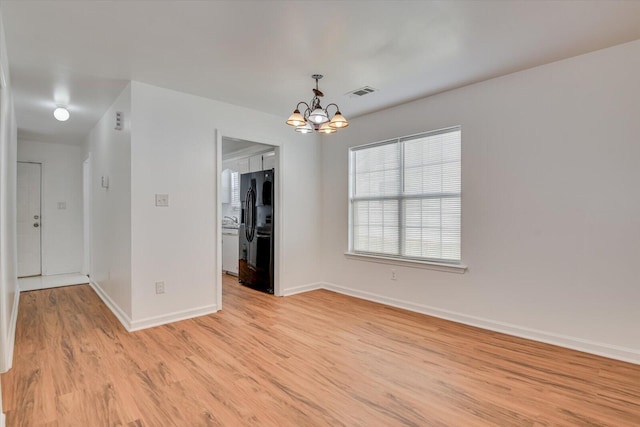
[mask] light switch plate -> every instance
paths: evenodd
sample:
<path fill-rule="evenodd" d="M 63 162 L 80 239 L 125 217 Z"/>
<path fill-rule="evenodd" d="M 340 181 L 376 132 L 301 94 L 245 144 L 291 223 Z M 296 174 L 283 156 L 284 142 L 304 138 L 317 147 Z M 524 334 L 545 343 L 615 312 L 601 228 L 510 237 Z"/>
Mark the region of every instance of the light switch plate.
<path fill-rule="evenodd" d="M 169 205 L 169 198 L 168 194 L 156 194 L 155 197 L 155 205 L 158 207 L 168 207 Z"/>

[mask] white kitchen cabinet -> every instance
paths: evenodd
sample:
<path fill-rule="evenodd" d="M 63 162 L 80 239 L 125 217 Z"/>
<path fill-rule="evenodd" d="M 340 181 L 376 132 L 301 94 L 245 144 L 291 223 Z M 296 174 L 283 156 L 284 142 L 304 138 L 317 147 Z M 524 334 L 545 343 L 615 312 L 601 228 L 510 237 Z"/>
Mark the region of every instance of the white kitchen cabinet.
<path fill-rule="evenodd" d="M 249 157 L 249 172 L 255 172 L 263 170 L 262 165 L 262 154 L 258 154 L 260 155 L 256 155 Z"/>
<path fill-rule="evenodd" d="M 244 158 L 237 160 L 237 169 L 240 175 L 250 172 L 249 159 L 250 158 Z"/>
<path fill-rule="evenodd" d="M 275 154 L 276 153 L 273 152 L 269 153 L 263 154 L 262 162 L 262 166 L 263 170 L 275 169 Z"/>
<path fill-rule="evenodd" d="M 223 228 L 222 239 L 222 270 L 237 275 L 238 273 L 239 251 L 239 245 L 238 230 L 229 230 Z"/>

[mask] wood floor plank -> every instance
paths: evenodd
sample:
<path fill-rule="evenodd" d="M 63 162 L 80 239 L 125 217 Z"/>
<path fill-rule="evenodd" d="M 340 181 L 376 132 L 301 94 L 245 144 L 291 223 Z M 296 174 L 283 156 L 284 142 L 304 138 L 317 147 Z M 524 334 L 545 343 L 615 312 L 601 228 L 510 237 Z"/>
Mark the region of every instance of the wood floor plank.
<path fill-rule="evenodd" d="M 223 312 L 132 333 L 126 331 L 88 285 L 25 292 L 21 294 L 13 368 L 2 376 L 3 401 L 9 427 L 20 426 L 329 426 L 640 426 L 640 366 L 479 329 L 321 290 L 279 299 L 241 286 L 230 276 L 223 277 Z"/>

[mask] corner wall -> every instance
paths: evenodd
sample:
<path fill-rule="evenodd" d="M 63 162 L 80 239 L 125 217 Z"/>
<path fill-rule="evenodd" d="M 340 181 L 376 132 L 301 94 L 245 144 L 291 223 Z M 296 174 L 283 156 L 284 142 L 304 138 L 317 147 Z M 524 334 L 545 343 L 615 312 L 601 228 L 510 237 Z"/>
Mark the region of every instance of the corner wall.
<path fill-rule="evenodd" d="M 92 286 L 123 324 L 128 327 L 132 316 L 131 301 L 132 286 L 131 281 L 131 127 L 130 123 L 131 107 L 131 85 L 128 85 L 93 129 L 87 139 L 84 150 L 91 159 L 91 267 L 89 272 Z M 125 125 L 122 131 L 114 130 L 116 110 L 124 113 Z M 108 189 L 102 186 L 102 176 L 108 177 Z"/>
<path fill-rule="evenodd" d="M 640 289 L 637 270 L 640 236 L 640 198 L 636 197 L 640 174 L 640 121 L 637 116 L 640 109 L 640 40 L 476 84 L 354 119 L 346 132 L 334 135 L 331 144 L 322 144 L 323 200 L 323 246 L 324 278 L 328 288 L 342 292 L 470 324 L 640 363 Z M 469 268 L 464 275 L 346 258 L 348 223 L 348 147 L 445 127 L 462 124 L 462 260 Z M 397 281 L 391 281 L 390 268 L 397 271 Z"/>
<path fill-rule="evenodd" d="M 0 372 L 4 372 L 11 368 L 19 295 L 17 278 L 16 207 L 17 146 L 17 130 L 11 90 L 11 82 L 9 72 L 9 62 L 6 49 L 2 18 L 0 14 Z"/>
<path fill-rule="evenodd" d="M 9 70 L 9 62 L 6 49 L 4 29 L 0 10 L 0 373 L 5 372 L 11 368 L 12 362 L 19 297 L 17 273 L 16 207 L 17 147 L 17 128 L 12 97 Z M 4 427 L 5 421 L 2 404 L 2 393 L 0 388 L 0 427 Z"/>
<path fill-rule="evenodd" d="M 285 219 L 281 242 L 283 258 L 280 271 L 281 292 L 318 281 L 320 274 L 318 262 L 320 237 L 319 192 L 307 191 L 320 187 L 319 145 L 316 138 L 306 138 L 283 125 L 282 118 L 204 98 L 132 81 L 133 126 L 131 163 L 132 175 L 132 291 L 133 329 L 140 328 L 214 311 L 219 307 L 216 290 L 216 262 L 217 220 L 216 191 L 220 174 L 216 162 L 216 131 L 225 136 L 273 145 L 281 147 L 281 177 L 283 186 L 280 216 Z M 155 194 L 169 194 L 169 207 L 155 207 Z M 155 295 L 155 282 L 165 282 L 165 294 Z"/>

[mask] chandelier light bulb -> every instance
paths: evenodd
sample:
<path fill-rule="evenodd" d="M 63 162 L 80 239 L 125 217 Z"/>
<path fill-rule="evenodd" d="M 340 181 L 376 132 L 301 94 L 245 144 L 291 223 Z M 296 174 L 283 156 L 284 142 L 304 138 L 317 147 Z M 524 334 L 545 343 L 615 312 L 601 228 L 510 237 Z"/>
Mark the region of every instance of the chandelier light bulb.
<path fill-rule="evenodd" d="M 346 119 L 341 115 L 340 111 L 337 111 L 333 118 L 331 120 L 329 124 L 332 128 L 337 129 L 339 129 L 344 128 L 348 126 L 348 123 Z"/>
<path fill-rule="evenodd" d="M 324 110 L 320 108 L 316 108 L 311 114 L 309 117 L 313 122 L 317 124 L 321 124 L 326 122 L 329 121 L 327 115 Z"/>
<path fill-rule="evenodd" d="M 62 107 L 58 107 L 54 110 L 53 114 L 55 118 L 56 119 L 63 122 L 68 120 L 70 116 L 69 112 L 66 108 Z"/>
<path fill-rule="evenodd" d="M 300 126 L 305 124 L 306 122 L 304 118 L 300 113 L 301 112 L 297 109 L 296 109 L 289 118 L 286 123 L 289 125 L 294 126 Z"/>
<path fill-rule="evenodd" d="M 319 129 L 319 132 L 327 134 L 334 133 L 336 132 L 336 129 L 331 127 L 329 123 L 325 123 L 321 125 Z"/>
<path fill-rule="evenodd" d="M 306 123 L 306 124 L 298 126 L 295 129 L 296 131 L 304 134 L 311 133 L 314 131 L 313 127 L 308 123 Z"/>

